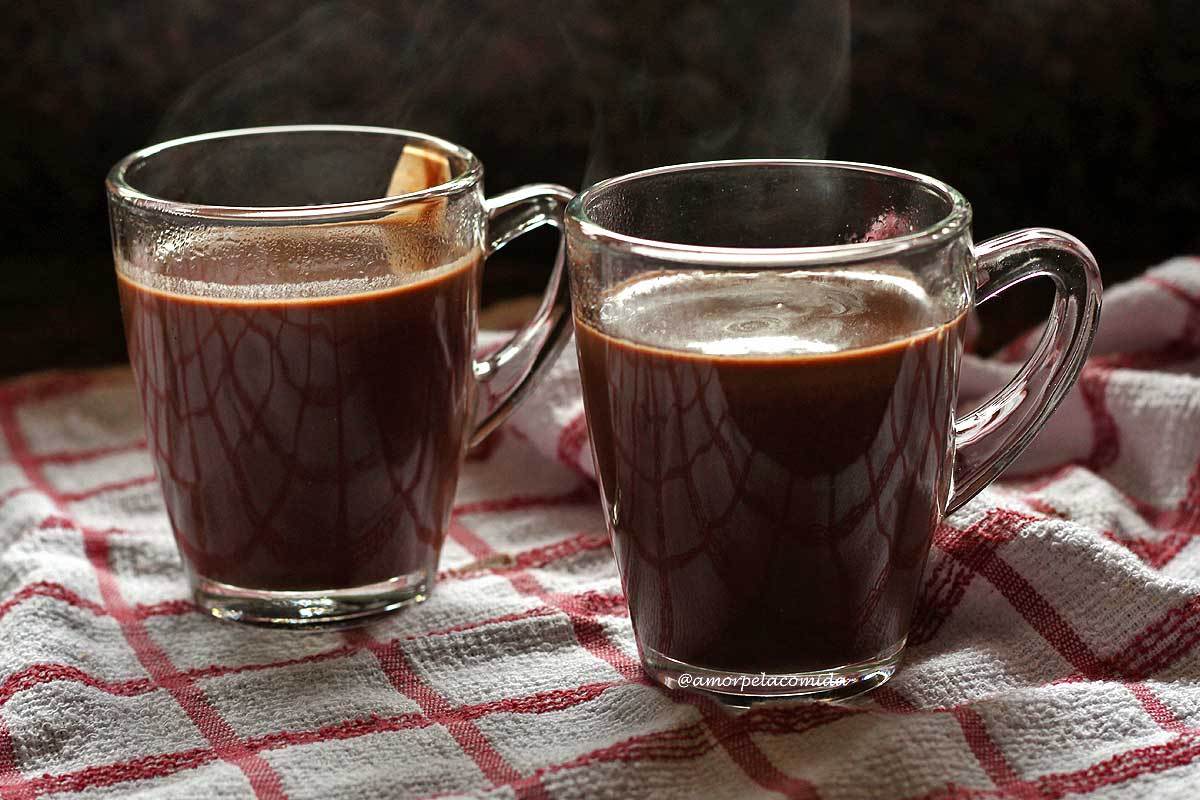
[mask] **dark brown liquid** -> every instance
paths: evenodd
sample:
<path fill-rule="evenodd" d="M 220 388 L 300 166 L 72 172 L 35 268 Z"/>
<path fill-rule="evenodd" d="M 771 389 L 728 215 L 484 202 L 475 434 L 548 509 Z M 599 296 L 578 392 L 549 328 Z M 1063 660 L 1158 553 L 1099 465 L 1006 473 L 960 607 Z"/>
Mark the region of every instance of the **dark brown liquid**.
<path fill-rule="evenodd" d="M 824 669 L 874 658 L 902 643 L 932 535 L 948 495 L 952 399 L 961 344 L 959 323 L 938 325 L 944 317 L 912 282 L 896 276 L 856 277 L 833 274 L 821 278 L 778 275 L 712 276 L 655 276 L 624 285 L 603 301 L 597 328 L 577 317 L 577 341 L 589 424 L 608 520 L 639 646 L 690 665 L 728 671 L 780 673 Z"/>
<path fill-rule="evenodd" d="M 335 589 L 361 586 L 433 567 L 444 536 L 470 416 L 476 263 L 463 263 L 412 284 L 345 296 L 292 299 L 207 299 L 148 288 L 121 274 L 119 284 L 131 360 L 137 376 L 150 445 L 177 541 L 190 568 L 207 578 L 241 587 L 283 590 Z"/>

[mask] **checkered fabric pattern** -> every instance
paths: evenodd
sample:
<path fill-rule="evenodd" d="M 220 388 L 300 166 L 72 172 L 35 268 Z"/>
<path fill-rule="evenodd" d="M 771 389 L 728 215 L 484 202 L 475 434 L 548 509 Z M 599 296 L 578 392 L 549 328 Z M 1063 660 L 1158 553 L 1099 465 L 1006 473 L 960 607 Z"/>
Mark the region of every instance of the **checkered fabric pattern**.
<path fill-rule="evenodd" d="M 836 705 L 800 701 L 732 712 L 704 698 L 668 693 L 643 677 L 598 506 L 572 356 L 565 357 L 525 408 L 466 463 L 437 590 L 427 603 L 351 633 L 298 634 L 246 628 L 208 619 L 191 606 L 145 446 L 128 372 L 56 373 L 20 378 L 0 389 L 0 797 L 74 796 L 369 797 L 426 796 L 574 797 L 783 795 L 816 798 L 1101 797 L 1194 797 L 1200 789 L 1200 361 L 1200 260 L 1177 259 L 1108 294 L 1100 335 L 1085 375 L 1045 432 L 1007 477 L 947 521 L 937 533 L 905 665 L 891 684 L 864 698 Z M 1019 342 L 999 359 L 964 363 L 963 395 L 980 395 L 1003 382 L 1030 343 Z"/>

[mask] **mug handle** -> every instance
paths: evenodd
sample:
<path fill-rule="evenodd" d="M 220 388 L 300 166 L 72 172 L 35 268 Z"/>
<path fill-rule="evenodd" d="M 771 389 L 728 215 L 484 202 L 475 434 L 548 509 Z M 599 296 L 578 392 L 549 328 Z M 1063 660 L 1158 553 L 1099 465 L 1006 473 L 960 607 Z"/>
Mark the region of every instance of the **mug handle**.
<path fill-rule="evenodd" d="M 564 247 L 560 236 L 559 249 L 546 291 L 534 316 L 502 346 L 485 358 L 474 362 L 474 374 L 480 392 L 476 405 L 477 422 L 470 438 L 470 446 L 478 444 L 504 421 L 535 386 L 563 348 L 571 329 L 571 320 L 568 284 L 563 280 L 565 256 Z M 518 236 L 548 224 L 562 230 L 564 209 L 575 193 L 565 187 L 551 184 L 530 184 L 499 195 L 484 201 L 488 219 L 485 259 Z"/>
<path fill-rule="evenodd" d="M 981 304 L 1023 280 L 1046 276 L 1054 282 L 1056 294 L 1046 327 L 1034 351 L 1009 384 L 968 414 L 955 419 L 954 431 L 955 451 L 954 482 L 946 513 L 951 513 L 976 495 L 1021 453 L 1040 430 L 1076 380 L 1089 353 L 1099 319 L 1102 287 L 1098 265 L 1088 248 L 1076 238 L 1061 231 L 1039 228 L 1016 231 L 985 241 L 975 247 L 976 273 L 975 304 Z"/>

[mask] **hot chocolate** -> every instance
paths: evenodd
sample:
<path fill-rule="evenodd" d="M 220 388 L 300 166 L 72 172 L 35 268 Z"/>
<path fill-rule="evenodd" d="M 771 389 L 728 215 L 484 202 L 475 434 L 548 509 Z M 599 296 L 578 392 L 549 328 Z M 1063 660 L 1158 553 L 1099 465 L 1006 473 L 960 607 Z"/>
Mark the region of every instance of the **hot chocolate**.
<path fill-rule="evenodd" d="M 624 283 L 603 298 L 593 319 L 576 318 L 577 342 L 589 424 L 608 520 L 638 640 L 649 662 L 667 659 L 716 670 L 778 673 L 801 672 L 871 659 L 902 644 L 931 537 L 949 493 L 953 390 L 961 344 L 961 318 L 950 321 L 911 277 L 883 272 L 771 273 L 655 273 Z"/>
<path fill-rule="evenodd" d="M 474 382 L 471 372 L 478 261 L 473 259 L 409 276 L 335 280 L 311 287 L 196 284 L 181 288 L 147 275 L 136 281 L 122 269 L 119 284 L 130 356 L 137 375 L 151 449 L 178 544 L 190 568 L 209 579 L 243 588 L 303 591 L 363 586 L 434 567 L 449 516 L 471 416 Z M 227 276 L 236 266 L 214 260 Z"/>

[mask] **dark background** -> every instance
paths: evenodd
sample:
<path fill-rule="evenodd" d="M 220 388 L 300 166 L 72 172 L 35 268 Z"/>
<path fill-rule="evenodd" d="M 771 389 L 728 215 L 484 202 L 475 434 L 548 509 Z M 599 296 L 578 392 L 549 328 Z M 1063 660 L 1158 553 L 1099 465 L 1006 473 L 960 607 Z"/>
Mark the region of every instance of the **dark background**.
<path fill-rule="evenodd" d="M 1174 254 L 1200 252 L 1200 26 L 1193 2 L 1095 2 L 1087 0 L 898 3 L 864 0 L 849 8 L 830 2 L 755 3 L 491 2 L 244 2 L 240 0 L 8 3 L 0 33 L 0 106 L 6 113 L 0 132 L 0 201 L 4 203 L 0 277 L 0 375 L 53 366 L 108 363 L 124 357 L 108 240 L 102 177 L 119 156 L 153 141 L 206 130 L 287 122 L 355 122 L 416 128 L 457 140 L 482 157 L 492 193 L 531 180 L 574 185 L 637 167 L 720 155 L 820 156 L 891 164 L 932 174 L 961 189 L 975 205 L 975 240 L 1028 225 L 1059 226 L 1090 244 L 1110 285 Z M 509 248 L 488 267 L 488 301 L 538 291 L 554 237 L 543 231 Z M 1045 297 L 1035 286 L 986 309 L 988 339 L 997 342 L 1039 317 Z"/>

